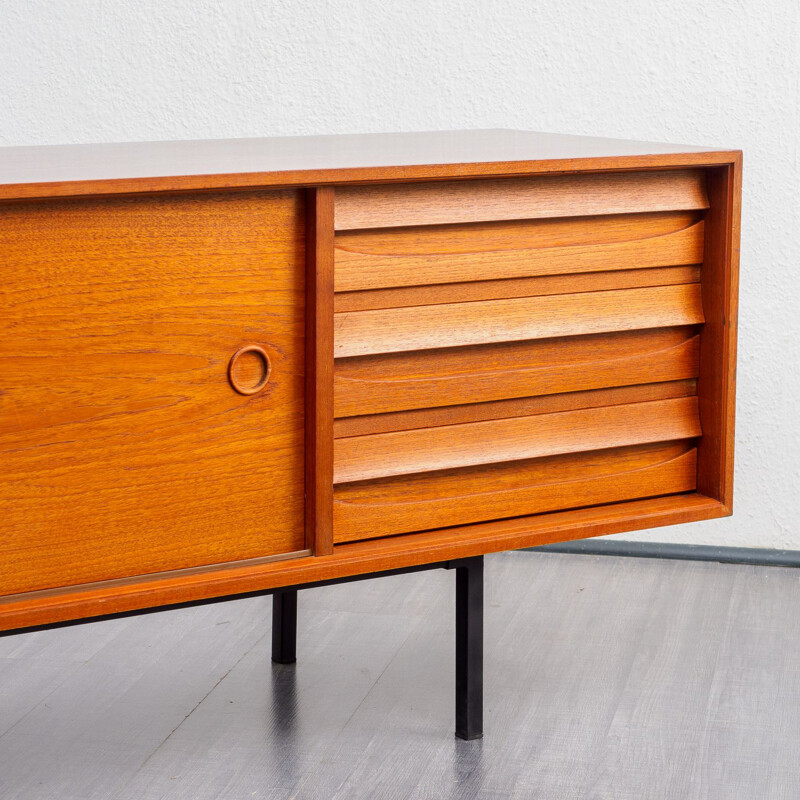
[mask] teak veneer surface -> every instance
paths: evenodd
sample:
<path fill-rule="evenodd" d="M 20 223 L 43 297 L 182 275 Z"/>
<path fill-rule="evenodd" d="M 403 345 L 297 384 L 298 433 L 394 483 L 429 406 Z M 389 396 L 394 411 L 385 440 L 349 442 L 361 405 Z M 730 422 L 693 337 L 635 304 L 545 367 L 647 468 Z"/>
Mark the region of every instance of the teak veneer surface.
<path fill-rule="evenodd" d="M 689 379 L 583 391 L 472 403 L 449 406 L 339 418 L 334 421 L 334 436 L 337 438 L 462 423 L 559 412 L 584 408 L 600 407 L 680 397 L 696 396 L 696 380 Z"/>
<path fill-rule="evenodd" d="M 337 292 L 334 297 L 334 312 L 344 312 L 428 305 L 556 294 L 568 294 L 615 289 L 695 283 L 700 283 L 700 265 L 637 269 L 631 269 L 608 272 L 583 273 L 511 279 L 489 280 L 348 292 Z"/>
<path fill-rule="evenodd" d="M 695 209 L 705 209 L 708 203 L 702 171 L 671 171 L 553 176 L 429 184 L 410 184 L 339 188 L 336 192 L 335 229 L 339 230 L 548 218 L 571 217 Z"/>
<path fill-rule="evenodd" d="M 539 340 L 383 354 L 372 356 L 337 359 L 334 377 L 334 401 L 336 417 L 341 417 L 550 394 L 696 377 L 698 373 L 699 337 L 696 328 L 688 326 Z"/>
<path fill-rule="evenodd" d="M 0 631 L 22 627 L 241 594 L 355 575 L 360 575 L 488 553 L 577 539 L 728 516 L 730 510 L 718 501 L 698 493 L 681 494 L 577 509 L 433 531 L 337 545 L 329 557 L 301 557 L 275 562 L 260 561 L 222 564 L 201 573 L 193 570 L 173 572 L 66 588 L 62 591 L 45 591 L 0 598 Z"/>
<path fill-rule="evenodd" d="M 392 287 L 552 275 L 623 269 L 671 266 L 696 264 L 702 261 L 704 233 L 703 222 L 666 233 L 621 241 L 515 249 L 501 249 L 463 253 L 456 252 L 409 254 L 391 254 L 360 252 L 336 248 L 335 290 L 341 292 Z"/>
<path fill-rule="evenodd" d="M 695 437 L 701 433 L 695 396 L 654 401 L 516 417 L 336 439 L 334 445 L 334 484 L 482 464 L 526 459 L 544 456 Z"/>
<path fill-rule="evenodd" d="M 698 406 L 699 347 L 704 325 L 703 274 L 706 240 L 707 174 L 701 169 L 534 176 L 493 180 L 336 187 L 335 196 L 334 398 L 334 541 L 343 542 L 607 502 L 692 491 L 697 486 L 697 440 L 702 434 Z M 661 458 L 649 455 L 652 446 L 680 448 Z M 635 465 L 618 455 L 627 448 L 644 457 Z M 568 477 L 552 479 L 562 466 Z"/>
<path fill-rule="evenodd" d="M 332 515 L 333 481 L 333 373 L 334 361 L 333 346 L 333 191 L 329 187 L 309 190 L 307 200 L 307 224 L 308 240 L 306 268 L 306 395 L 305 418 L 306 425 L 305 470 L 305 544 L 317 555 L 331 554 L 333 545 Z"/>
<path fill-rule="evenodd" d="M 698 392 L 704 435 L 698 447 L 698 488 L 731 507 L 733 500 L 733 472 L 739 270 L 740 209 L 741 203 L 741 165 L 738 161 L 728 166 L 709 170 L 709 190 L 713 203 L 706 232 L 706 256 L 704 266 L 703 302 L 708 318 L 700 350 L 700 366 L 698 376 Z"/>
<path fill-rule="evenodd" d="M 696 485 L 696 448 L 679 441 L 547 457 L 512 463 L 486 464 L 462 469 L 410 475 L 336 486 L 334 503 L 334 526 L 336 542 L 372 538 L 377 528 L 385 535 L 534 514 L 601 503 L 691 491 Z"/>
<path fill-rule="evenodd" d="M 335 315 L 334 355 L 338 358 L 515 341 L 544 339 L 628 330 L 652 329 L 702 323 L 704 319 L 700 284 L 665 286 L 535 297 L 526 297 L 408 308 L 339 313 Z"/>
<path fill-rule="evenodd" d="M 336 246 L 338 250 L 376 255 L 398 255 L 468 253 L 564 246 L 570 245 L 621 242 L 664 235 L 686 228 L 702 220 L 702 211 L 667 211 L 648 213 L 607 214 L 561 218 L 523 219 L 487 222 L 482 221 L 357 230 L 338 231 L 335 235 Z"/>
<path fill-rule="evenodd" d="M 0 630 L 392 569 L 522 546 L 722 516 L 731 512 L 741 161 L 740 152 L 500 130 L 227 141 L 0 148 L 0 219 L 4 282 L 0 288 L 0 490 L 4 521 L 0 549 Z"/>
<path fill-rule="evenodd" d="M 2 499 L 0 594 L 10 593 L 303 550 L 303 228 L 303 201 L 295 190 L 191 196 L 67 200 L 7 205 L 0 210 L 0 248 L 4 273 L 0 289 L 0 495 Z M 250 397 L 236 393 L 228 382 L 228 360 L 243 344 L 262 345 L 272 362 L 266 389 Z"/>

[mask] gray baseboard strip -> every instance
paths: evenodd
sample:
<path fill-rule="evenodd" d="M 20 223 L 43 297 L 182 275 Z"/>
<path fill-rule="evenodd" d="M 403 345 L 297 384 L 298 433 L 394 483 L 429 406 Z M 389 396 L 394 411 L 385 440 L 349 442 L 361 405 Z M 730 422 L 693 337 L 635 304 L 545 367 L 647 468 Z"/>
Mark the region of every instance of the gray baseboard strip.
<path fill-rule="evenodd" d="M 765 566 L 800 567 L 800 551 L 762 548 L 752 548 L 683 544 L 656 542 L 638 542 L 615 540 L 587 539 L 533 547 L 524 549 L 536 552 L 565 553 L 579 554 L 706 561 L 723 563 L 742 564 Z"/>

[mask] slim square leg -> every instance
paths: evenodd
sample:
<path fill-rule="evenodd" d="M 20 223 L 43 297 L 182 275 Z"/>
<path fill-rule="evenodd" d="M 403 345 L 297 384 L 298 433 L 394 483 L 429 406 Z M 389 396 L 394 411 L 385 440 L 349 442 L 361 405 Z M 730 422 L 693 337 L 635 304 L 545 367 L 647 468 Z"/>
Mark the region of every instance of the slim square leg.
<path fill-rule="evenodd" d="M 459 738 L 467 740 L 477 739 L 483 737 L 483 556 L 455 561 L 456 575 L 456 677 L 455 683 L 456 717 L 455 735 Z"/>
<path fill-rule="evenodd" d="M 286 590 L 273 593 L 272 608 L 272 661 L 276 663 L 285 664 L 295 663 L 296 659 L 297 605 L 297 590 Z"/>

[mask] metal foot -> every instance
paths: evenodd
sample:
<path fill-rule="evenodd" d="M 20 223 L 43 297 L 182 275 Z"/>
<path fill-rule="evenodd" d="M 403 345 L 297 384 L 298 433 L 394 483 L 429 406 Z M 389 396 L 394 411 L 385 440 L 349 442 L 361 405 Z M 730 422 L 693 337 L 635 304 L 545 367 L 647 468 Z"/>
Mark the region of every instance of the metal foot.
<path fill-rule="evenodd" d="M 272 662 L 284 664 L 296 663 L 297 606 L 297 590 L 288 590 L 286 591 L 277 591 L 273 594 L 272 607 Z"/>
<path fill-rule="evenodd" d="M 459 739 L 470 740 L 483 737 L 483 590 L 483 555 L 457 561 L 451 564 L 456 570 L 456 598 L 455 691 L 456 719 L 455 734 Z"/>

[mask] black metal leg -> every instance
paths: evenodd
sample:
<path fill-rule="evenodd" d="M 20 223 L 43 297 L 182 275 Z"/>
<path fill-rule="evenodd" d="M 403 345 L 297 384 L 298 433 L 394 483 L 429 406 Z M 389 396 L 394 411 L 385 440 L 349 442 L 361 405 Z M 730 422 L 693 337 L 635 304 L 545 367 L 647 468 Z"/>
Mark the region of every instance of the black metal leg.
<path fill-rule="evenodd" d="M 482 738 L 483 732 L 483 556 L 453 562 L 456 572 L 456 677 L 455 681 L 456 723 L 455 733 L 458 738 L 469 740 Z"/>
<path fill-rule="evenodd" d="M 296 659 L 297 605 L 297 590 L 286 590 L 273 593 L 272 638 L 272 661 L 276 663 L 285 664 L 295 663 Z"/>

